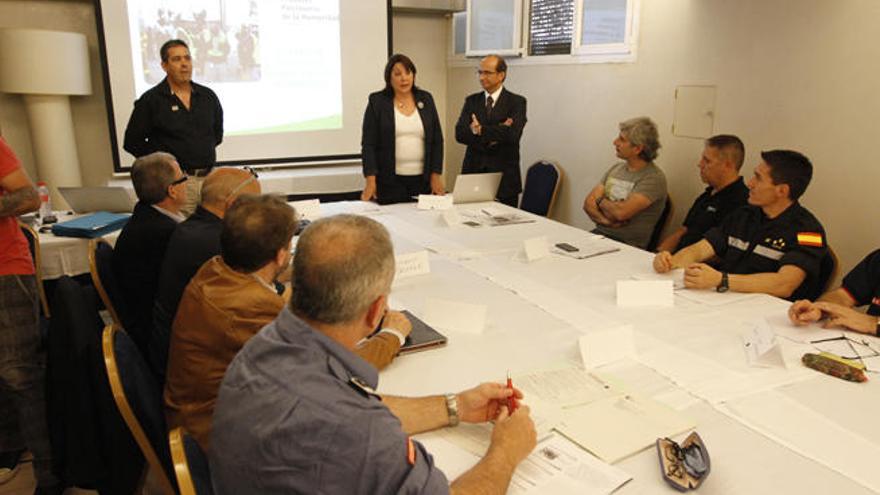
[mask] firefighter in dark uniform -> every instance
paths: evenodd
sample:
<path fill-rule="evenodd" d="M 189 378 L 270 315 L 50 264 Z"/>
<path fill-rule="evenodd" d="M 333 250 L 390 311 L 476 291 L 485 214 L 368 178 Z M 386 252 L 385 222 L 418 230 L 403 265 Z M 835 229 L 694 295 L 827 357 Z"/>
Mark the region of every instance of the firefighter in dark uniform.
<path fill-rule="evenodd" d="M 822 320 L 825 328 L 841 328 L 868 334 L 880 336 L 880 284 L 880 250 L 876 250 L 867 256 L 845 276 L 841 286 L 822 295 L 815 303 L 808 300 L 798 300 L 789 308 L 789 317 L 794 324 L 803 325 Z M 867 311 L 863 313 L 853 308 L 868 305 Z"/>
<path fill-rule="evenodd" d="M 674 268 L 685 268 L 685 286 L 694 289 L 714 289 L 718 291 L 759 292 L 793 300 L 817 295 L 820 290 L 819 272 L 822 260 L 827 254 L 825 232 L 819 221 L 796 201 L 806 189 L 812 175 L 812 165 L 806 157 L 794 151 L 776 150 L 761 153 L 762 159 L 748 183 L 749 191 L 748 205 L 731 214 L 721 225 L 707 232 L 702 240 L 672 255 L 667 252 L 658 253 L 653 262 L 656 272 L 664 273 Z M 721 259 L 716 269 L 704 262 L 716 256 Z"/>

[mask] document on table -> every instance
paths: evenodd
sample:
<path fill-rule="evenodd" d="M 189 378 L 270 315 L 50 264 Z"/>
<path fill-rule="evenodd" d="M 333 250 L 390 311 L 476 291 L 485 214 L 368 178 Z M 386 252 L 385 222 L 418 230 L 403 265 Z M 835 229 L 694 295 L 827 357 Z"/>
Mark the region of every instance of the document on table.
<path fill-rule="evenodd" d="M 648 272 L 631 275 L 633 279 L 646 281 L 653 280 L 672 280 L 674 290 L 679 290 L 685 288 L 684 281 L 684 269 L 678 268 L 665 273 Z"/>
<path fill-rule="evenodd" d="M 757 296 L 757 294 L 730 292 L 719 293 L 713 289 L 686 289 L 676 291 L 676 295 L 687 299 L 691 301 L 710 306 L 720 306 L 734 303 L 753 298 Z"/>
<path fill-rule="evenodd" d="M 534 450 L 515 470 L 508 490 L 508 494 L 589 494 L 602 495 L 611 493 L 633 478 L 629 474 L 598 459 L 558 433 L 553 433 L 539 441 Z M 492 428 L 491 424 L 467 425 L 462 424 L 458 427 L 439 430 L 437 436 L 423 442 L 435 456 L 437 462 L 451 481 L 467 469 L 460 464 L 453 464 L 455 458 L 479 459 L 487 451 L 490 441 Z M 442 438 L 446 443 L 437 442 L 436 437 Z M 456 453 L 449 445 L 460 448 Z"/>
<path fill-rule="evenodd" d="M 596 376 L 576 367 L 568 367 L 559 369 L 536 372 L 514 376 L 513 381 L 515 387 L 523 391 L 526 401 L 534 400 L 564 408 L 587 404 L 619 393 L 604 381 Z"/>
<path fill-rule="evenodd" d="M 695 428 L 695 422 L 682 414 L 656 401 L 633 394 L 629 394 L 602 399 L 580 407 L 565 410 L 562 422 L 557 426 L 556 430 L 591 452 L 604 461 L 614 463 L 653 445 L 658 437 L 673 436 Z"/>

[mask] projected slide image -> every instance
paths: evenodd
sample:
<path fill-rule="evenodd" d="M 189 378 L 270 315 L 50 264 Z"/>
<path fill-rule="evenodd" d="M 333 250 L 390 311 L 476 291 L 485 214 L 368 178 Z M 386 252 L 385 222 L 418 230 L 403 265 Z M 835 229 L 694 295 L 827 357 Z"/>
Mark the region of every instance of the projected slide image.
<path fill-rule="evenodd" d="M 193 81 L 208 86 L 217 93 L 224 108 L 224 124 L 227 135 L 242 135 L 338 129 L 342 127 L 342 96 L 339 9 L 339 0 L 134 0 L 128 2 L 129 32 L 132 38 L 132 59 L 136 94 L 140 94 L 164 79 L 159 53 L 161 45 L 169 39 L 181 39 L 188 44 L 193 60 Z"/>

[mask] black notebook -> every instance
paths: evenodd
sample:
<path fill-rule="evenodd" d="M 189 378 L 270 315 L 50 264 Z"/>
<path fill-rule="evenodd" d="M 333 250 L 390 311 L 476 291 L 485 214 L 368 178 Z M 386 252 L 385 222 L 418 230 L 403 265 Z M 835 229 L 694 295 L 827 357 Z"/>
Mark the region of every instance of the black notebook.
<path fill-rule="evenodd" d="M 416 352 L 444 346 L 447 342 L 447 338 L 438 332 L 426 323 L 418 318 L 405 309 L 402 313 L 410 320 L 412 327 L 412 331 L 406 339 L 405 344 L 399 349 L 399 354 L 404 354 Z"/>

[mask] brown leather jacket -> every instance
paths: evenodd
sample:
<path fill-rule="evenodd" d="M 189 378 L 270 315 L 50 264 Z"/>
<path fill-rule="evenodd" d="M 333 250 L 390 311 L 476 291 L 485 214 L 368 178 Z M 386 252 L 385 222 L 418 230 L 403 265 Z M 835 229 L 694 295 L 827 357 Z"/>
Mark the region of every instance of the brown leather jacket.
<path fill-rule="evenodd" d="M 275 319 L 283 308 L 289 295 L 280 296 L 251 275 L 238 272 L 227 266 L 220 256 L 215 256 L 203 265 L 185 289 L 172 328 L 164 399 L 169 429 L 182 426 L 196 439 L 203 449 L 208 450 L 212 417 L 220 384 L 228 365 L 245 343 L 263 327 Z M 381 370 L 388 365 L 399 350 L 400 344 L 395 336 L 383 333 L 369 340 L 354 352 Z"/>

